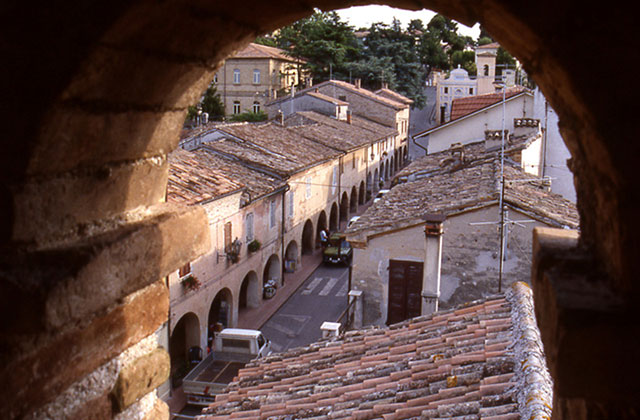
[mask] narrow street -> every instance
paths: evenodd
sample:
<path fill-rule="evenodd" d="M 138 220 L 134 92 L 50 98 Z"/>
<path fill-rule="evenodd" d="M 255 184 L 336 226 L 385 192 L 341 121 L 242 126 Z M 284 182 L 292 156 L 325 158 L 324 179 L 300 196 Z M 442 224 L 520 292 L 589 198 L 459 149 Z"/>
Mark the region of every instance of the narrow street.
<path fill-rule="evenodd" d="M 320 328 L 323 322 L 327 321 L 336 322 L 348 304 L 348 268 L 343 266 L 330 266 L 321 264 L 313 273 L 261 328 L 266 337 L 271 340 L 273 352 L 279 352 L 292 348 L 307 345 L 321 338 L 322 334 Z"/>

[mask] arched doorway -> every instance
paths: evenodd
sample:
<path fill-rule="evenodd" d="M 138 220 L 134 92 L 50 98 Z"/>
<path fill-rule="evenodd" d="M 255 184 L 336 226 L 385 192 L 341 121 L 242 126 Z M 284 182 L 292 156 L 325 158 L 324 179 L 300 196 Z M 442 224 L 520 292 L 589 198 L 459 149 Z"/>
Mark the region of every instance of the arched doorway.
<path fill-rule="evenodd" d="M 277 254 L 272 254 L 265 265 L 263 272 L 263 286 L 269 280 L 275 280 L 278 287 L 281 286 L 281 275 L 280 260 Z"/>
<path fill-rule="evenodd" d="M 305 222 L 303 229 L 301 241 L 302 247 L 302 254 L 309 254 L 313 252 L 314 246 L 313 222 L 310 219 Z M 326 220 L 326 215 L 325 218 Z"/>
<path fill-rule="evenodd" d="M 231 325 L 232 303 L 232 295 L 229 289 L 225 288 L 217 293 L 210 306 L 207 322 L 207 345 L 211 347 L 212 345 L 214 332 L 219 329 L 228 327 Z"/>
<path fill-rule="evenodd" d="M 361 181 L 359 188 L 358 200 L 358 204 L 360 205 L 364 205 L 365 201 L 365 182 L 363 181 Z"/>
<path fill-rule="evenodd" d="M 181 380 L 188 372 L 190 368 L 188 358 L 189 349 L 193 347 L 201 348 L 200 337 L 200 323 L 196 314 L 192 312 L 188 312 L 181 317 L 174 327 L 169 340 L 169 351 L 171 362 L 171 370 L 172 386 L 179 386 Z M 202 353 L 204 356 L 204 349 Z"/>
<path fill-rule="evenodd" d="M 295 240 L 291 240 L 286 248 L 285 255 L 285 268 L 287 272 L 292 272 L 296 270 L 299 262 L 298 255 L 298 245 Z"/>
<path fill-rule="evenodd" d="M 319 241 L 318 243 L 320 236 L 320 232 L 323 230 L 327 230 L 328 228 L 327 217 L 325 211 L 321 211 L 318 217 L 318 221 L 316 229 L 316 235 L 317 241 L 315 242 L 319 245 Z"/>
<path fill-rule="evenodd" d="M 358 192 L 355 186 L 353 186 L 351 190 L 351 195 L 350 199 L 349 212 L 353 213 L 357 212 L 358 204 Z"/>
<path fill-rule="evenodd" d="M 257 275 L 254 271 L 250 271 L 244 278 L 240 289 L 239 298 L 238 309 L 241 310 L 248 308 L 255 308 L 259 306 L 261 299 L 261 291 Z"/>
<path fill-rule="evenodd" d="M 373 194 L 373 180 L 371 172 L 367 172 L 366 185 L 366 196 L 365 201 L 367 201 L 367 202 L 372 198 Z"/>
<path fill-rule="evenodd" d="M 329 219 L 329 229 L 331 232 L 335 232 L 339 230 L 339 222 L 338 218 L 339 216 L 338 211 L 338 207 L 336 203 L 333 203 L 331 209 Z"/>
<path fill-rule="evenodd" d="M 349 197 L 346 191 L 342 193 L 342 195 L 340 203 L 339 214 L 339 226 L 347 222 L 349 215 Z"/>
<path fill-rule="evenodd" d="M 377 167 L 374 172 L 373 183 L 373 193 L 375 193 L 378 191 L 380 183 L 380 179 L 378 169 Z"/>

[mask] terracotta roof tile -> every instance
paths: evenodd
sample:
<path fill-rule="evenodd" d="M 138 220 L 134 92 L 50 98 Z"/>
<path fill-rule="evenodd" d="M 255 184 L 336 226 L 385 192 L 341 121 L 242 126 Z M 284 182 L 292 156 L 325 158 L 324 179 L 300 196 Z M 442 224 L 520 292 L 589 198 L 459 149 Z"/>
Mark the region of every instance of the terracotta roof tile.
<path fill-rule="evenodd" d="M 169 155 L 169 175 L 167 189 L 167 201 L 190 205 L 201 203 L 218 198 L 230 193 L 244 189 L 245 185 L 234 178 L 230 177 L 228 172 L 221 170 L 197 154 L 181 149 L 177 149 Z"/>
<path fill-rule="evenodd" d="M 473 309 L 465 308 L 459 313 L 451 312 L 416 318 L 387 328 L 372 328 L 347 333 L 337 339 L 325 339 L 308 347 L 270 356 L 250 363 L 229 386 L 226 395 L 220 395 L 202 418 L 206 420 L 220 419 L 233 413 L 243 412 L 248 416 L 256 416 L 255 404 L 261 406 L 259 418 L 291 416 L 296 419 L 373 418 L 407 418 L 421 416 L 429 418 L 476 418 L 507 415 L 529 417 L 533 415 L 549 415 L 551 381 L 543 365 L 543 356 L 535 352 L 534 340 L 539 340 L 539 335 L 521 333 L 535 326 L 530 289 L 517 283 L 507 293 L 507 301 L 502 303 L 491 300 L 472 305 Z M 486 344 L 504 342 L 509 349 L 500 357 L 484 358 Z M 490 333 L 479 324 L 483 321 L 490 326 L 510 325 L 507 330 L 499 333 Z M 375 347 L 359 345 L 375 338 L 379 341 Z M 421 352 L 421 343 L 436 347 L 431 351 Z M 527 378 L 540 379 L 531 389 Z M 337 376 L 327 379 L 319 378 L 333 371 Z M 448 341 L 441 336 L 448 335 L 459 339 Z M 317 365 L 322 375 L 313 374 Z M 252 396 L 248 397 L 242 392 L 249 389 Z M 372 366 L 364 367 L 367 362 L 378 362 Z M 523 360 L 536 362 L 531 367 Z M 536 376 L 533 369 L 544 373 Z M 531 395 L 536 395 L 536 399 L 528 401 Z M 261 387 L 266 382 L 272 387 Z"/>
<path fill-rule="evenodd" d="M 287 52 L 278 48 L 254 43 L 250 43 L 249 45 L 233 54 L 230 58 L 232 59 L 245 58 L 269 58 L 292 62 L 302 62 L 303 60 L 296 59 L 286 54 Z"/>
<path fill-rule="evenodd" d="M 454 99 L 451 106 L 451 115 L 450 120 L 452 121 L 494 104 L 501 102 L 503 99 L 503 92 L 499 92 Z M 519 86 L 506 89 L 505 96 L 507 99 L 527 91 L 526 88 Z"/>

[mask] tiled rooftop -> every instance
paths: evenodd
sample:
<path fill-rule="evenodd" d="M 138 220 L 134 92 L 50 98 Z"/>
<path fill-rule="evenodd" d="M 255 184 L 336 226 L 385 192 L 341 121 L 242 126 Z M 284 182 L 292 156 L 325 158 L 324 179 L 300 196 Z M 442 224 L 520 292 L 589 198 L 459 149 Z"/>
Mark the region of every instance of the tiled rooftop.
<path fill-rule="evenodd" d="M 287 55 L 285 51 L 278 48 L 268 46 L 254 43 L 250 43 L 246 47 L 232 55 L 230 58 L 271 58 L 275 59 L 295 62 L 296 61 L 302 61 Z"/>
<path fill-rule="evenodd" d="M 454 99 L 451 106 L 451 115 L 450 120 L 452 121 L 459 118 L 502 101 L 503 99 L 503 93 L 501 92 L 482 95 L 471 96 L 462 98 Z M 526 88 L 520 86 L 516 86 L 507 89 L 505 93 L 505 98 L 507 99 L 526 91 Z"/>
<path fill-rule="evenodd" d="M 227 138 L 208 142 L 207 146 L 214 150 L 234 156 L 246 162 L 259 165 L 280 175 L 289 175 L 310 166 L 339 156 L 341 152 L 304 137 L 294 129 L 281 126 L 271 122 L 262 124 L 231 124 L 218 126 L 219 130 L 228 134 Z"/>
<path fill-rule="evenodd" d="M 301 111 L 286 118 L 285 124 L 298 133 L 314 141 L 316 141 L 328 147 L 336 148 L 342 151 L 347 151 L 373 143 L 373 142 L 396 134 L 396 130 L 392 128 L 355 116 L 351 116 L 351 124 L 346 121 L 338 120 L 314 111 Z"/>
<path fill-rule="evenodd" d="M 456 160 L 453 155 L 454 148 L 439 152 L 426 155 L 415 160 L 396 174 L 393 179 L 403 182 L 411 175 L 432 174 L 450 171 L 452 166 Z M 471 166 L 491 161 L 497 158 L 500 153 L 500 149 L 486 149 L 484 140 L 478 142 L 466 144 L 462 147 L 464 165 Z M 515 157 L 533 141 L 537 138 L 538 132 L 537 126 L 519 136 L 509 135 L 508 139 L 505 143 L 505 157 Z"/>
<path fill-rule="evenodd" d="M 199 158 L 197 154 L 178 148 L 169 155 L 169 162 L 170 166 L 167 189 L 167 201 L 177 203 L 189 205 L 201 203 L 244 188 L 243 184 L 234 177 L 228 176 L 228 172 L 218 170 L 207 161 Z"/>
<path fill-rule="evenodd" d="M 223 157 L 208 148 L 200 148 L 192 151 L 198 160 L 208 165 L 213 171 L 225 174 L 231 174 L 232 178 L 246 187 L 252 201 L 272 192 L 283 186 L 286 182 L 282 179 L 252 168 L 236 160 Z"/>
<path fill-rule="evenodd" d="M 394 186 L 381 200 L 371 206 L 346 232 L 357 236 L 359 231 L 369 230 L 382 231 L 402 224 L 421 220 L 426 213 L 439 213 L 449 216 L 456 213 L 498 203 L 500 183 L 499 184 L 500 164 L 496 159 L 476 165 L 458 167 L 450 166 L 448 170 L 439 171 L 420 179 Z M 561 196 L 547 191 L 540 180 L 534 180 L 533 176 L 510 164 L 504 165 L 505 186 L 504 200 L 506 204 L 523 212 L 536 219 L 552 226 L 578 228 L 579 218 L 575 205 Z"/>
<path fill-rule="evenodd" d="M 374 92 L 376 94 L 382 96 L 387 97 L 397 102 L 403 103 L 409 105 L 413 104 L 414 101 L 390 89 L 384 87 Z"/>
<path fill-rule="evenodd" d="M 386 328 L 376 327 L 348 332 L 338 338 L 324 339 L 309 346 L 293 349 L 252 362 L 242 369 L 224 394 L 220 394 L 199 419 L 206 420 L 237 419 L 386 419 L 484 419 L 491 420 L 526 419 L 547 419 L 551 417 L 552 386 L 535 320 L 531 290 L 525 283 L 515 283 L 504 295 L 470 303 L 463 307 L 409 320 Z"/>
<path fill-rule="evenodd" d="M 409 105 L 400 101 L 396 100 L 377 94 L 362 87 L 358 88 L 354 85 L 347 82 L 336 80 L 329 80 L 298 91 L 295 97 L 312 92 L 321 87 L 332 84 L 349 90 L 352 92 L 372 100 L 389 107 L 399 110 L 407 108 Z M 289 97 L 284 97 L 275 100 L 270 103 L 274 103 L 289 100 Z"/>

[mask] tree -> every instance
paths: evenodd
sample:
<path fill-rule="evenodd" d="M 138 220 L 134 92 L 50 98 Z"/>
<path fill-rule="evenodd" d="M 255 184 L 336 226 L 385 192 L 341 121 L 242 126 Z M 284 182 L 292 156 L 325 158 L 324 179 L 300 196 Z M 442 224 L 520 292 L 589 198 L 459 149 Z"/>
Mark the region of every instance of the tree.
<path fill-rule="evenodd" d="M 209 120 L 222 120 L 224 117 L 224 107 L 214 84 L 212 83 L 207 89 L 201 98 L 200 102 L 198 104 L 189 106 L 186 121 L 194 121 L 198 114 L 198 109 L 209 114 Z"/>
<path fill-rule="evenodd" d="M 292 57 L 306 60 L 305 66 L 311 73 L 314 79 L 318 81 L 328 80 L 331 73 L 341 79 L 348 75 L 347 63 L 355 61 L 359 58 L 359 46 L 352 27 L 342 21 L 336 12 L 322 12 L 317 10 L 310 17 L 302 19 L 281 29 L 275 37 L 277 46 L 285 51 Z"/>

